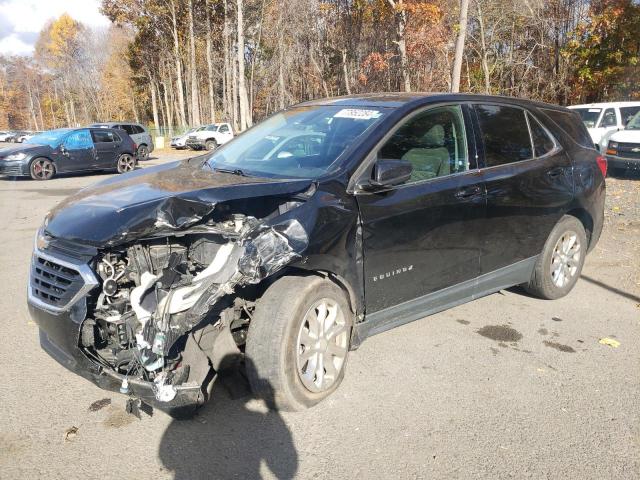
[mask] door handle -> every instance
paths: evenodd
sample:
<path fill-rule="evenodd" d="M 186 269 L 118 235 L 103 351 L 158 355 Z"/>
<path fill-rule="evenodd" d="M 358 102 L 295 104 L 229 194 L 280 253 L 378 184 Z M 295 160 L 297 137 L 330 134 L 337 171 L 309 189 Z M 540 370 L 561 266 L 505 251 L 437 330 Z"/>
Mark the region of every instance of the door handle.
<path fill-rule="evenodd" d="M 481 192 L 481 188 L 478 186 L 470 186 L 472 187 L 468 187 L 462 188 L 455 193 L 455 197 L 459 199 L 467 199 L 477 195 Z"/>
<path fill-rule="evenodd" d="M 556 178 L 561 176 L 562 175 L 564 171 L 563 168 L 559 167 L 557 167 L 547 171 L 547 175 L 552 178 Z"/>

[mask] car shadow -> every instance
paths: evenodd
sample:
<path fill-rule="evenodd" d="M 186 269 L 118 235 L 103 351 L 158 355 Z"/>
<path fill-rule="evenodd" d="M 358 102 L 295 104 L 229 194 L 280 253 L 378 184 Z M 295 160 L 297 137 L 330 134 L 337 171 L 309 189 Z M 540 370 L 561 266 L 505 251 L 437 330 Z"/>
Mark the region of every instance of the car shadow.
<path fill-rule="evenodd" d="M 640 180 L 640 169 L 628 169 L 626 170 L 610 169 L 607 174 L 607 178 L 608 177 L 614 178 L 622 180 Z"/>
<path fill-rule="evenodd" d="M 208 478 L 236 478 L 249 480 L 262 478 L 260 471 L 262 464 L 278 479 L 293 479 L 298 469 L 298 456 L 291 433 L 277 410 L 265 407 L 273 404 L 273 389 L 265 398 L 265 404 L 252 398 L 246 379 L 237 370 L 216 378 L 213 386 L 211 399 L 191 420 L 173 420 L 163 435 L 159 449 L 159 456 L 165 468 L 173 473 L 176 480 Z"/>

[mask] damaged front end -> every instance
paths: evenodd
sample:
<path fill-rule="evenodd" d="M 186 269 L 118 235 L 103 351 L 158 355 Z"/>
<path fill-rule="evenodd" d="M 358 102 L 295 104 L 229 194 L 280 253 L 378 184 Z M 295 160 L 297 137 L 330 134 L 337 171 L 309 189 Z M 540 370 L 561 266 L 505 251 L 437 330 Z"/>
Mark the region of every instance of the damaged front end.
<path fill-rule="evenodd" d="M 78 326 L 77 347 L 96 369 L 92 380 L 100 386 L 134 396 L 165 410 L 195 406 L 206 401 L 212 378 L 222 368 L 226 356 L 241 353 L 254 304 L 264 286 L 264 280 L 301 257 L 308 245 L 308 234 L 298 219 L 260 219 L 236 213 L 218 221 L 210 221 L 182 230 L 165 231 L 164 236 L 149 237 L 99 250 L 90 265 L 96 279 L 91 291 L 78 302 L 83 311 L 73 320 Z M 63 295 L 56 285 L 75 270 L 52 260 L 41 261 L 36 247 L 29 291 L 30 306 L 55 311 L 47 306 Z M 57 348 L 44 333 L 43 347 L 54 356 Z M 77 372 L 88 378 L 89 374 Z"/>

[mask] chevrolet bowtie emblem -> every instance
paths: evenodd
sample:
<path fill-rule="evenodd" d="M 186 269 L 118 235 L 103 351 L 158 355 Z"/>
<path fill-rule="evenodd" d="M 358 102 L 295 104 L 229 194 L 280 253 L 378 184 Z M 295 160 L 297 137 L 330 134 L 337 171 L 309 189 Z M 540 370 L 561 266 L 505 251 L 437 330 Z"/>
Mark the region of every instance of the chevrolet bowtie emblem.
<path fill-rule="evenodd" d="M 635 153 L 640 152 L 640 147 L 634 147 L 636 148 L 632 148 L 631 151 Z"/>

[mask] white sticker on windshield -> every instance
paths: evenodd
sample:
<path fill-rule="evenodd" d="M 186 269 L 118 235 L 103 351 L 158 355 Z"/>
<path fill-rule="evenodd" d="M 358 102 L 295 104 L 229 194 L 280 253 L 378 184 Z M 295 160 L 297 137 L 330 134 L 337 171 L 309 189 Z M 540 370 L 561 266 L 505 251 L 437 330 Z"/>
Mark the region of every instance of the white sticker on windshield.
<path fill-rule="evenodd" d="M 601 109 L 593 108 L 591 108 L 587 111 L 597 113 L 601 111 Z"/>
<path fill-rule="evenodd" d="M 342 109 L 334 115 L 334 118 L 342 118 L 359 119 L 368 120 L 377 118 L 381 116 L 381 112 L 376 110 L 362 109 Z"/>

